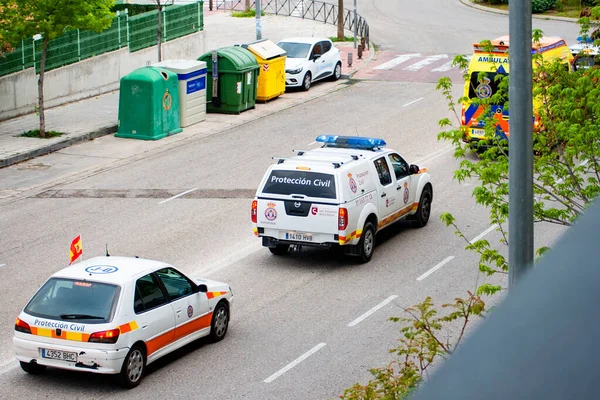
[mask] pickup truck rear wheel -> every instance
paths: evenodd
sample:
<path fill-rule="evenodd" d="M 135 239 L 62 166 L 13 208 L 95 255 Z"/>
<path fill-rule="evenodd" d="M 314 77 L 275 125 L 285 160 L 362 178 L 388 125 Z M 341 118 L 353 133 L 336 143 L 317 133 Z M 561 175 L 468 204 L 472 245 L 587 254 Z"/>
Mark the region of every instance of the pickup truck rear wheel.
<path fill-rule="evenodd" d="M 270 250 L 272 254 L 277 255 L 283 255 L 287 254 L 290 246 L 286 244 L 280 244 L 273 247 L 269 247 L 269 251 Z"/>
<path fill-rule="evenodd" d="M 357 246 L 357 251 L 359 258 L 362 263 L 366 263 L 370 261 L 374 252 L 375 244 L 375 228 L 371 222 L 366 222 L 362 232 L 360 240 Z"/>

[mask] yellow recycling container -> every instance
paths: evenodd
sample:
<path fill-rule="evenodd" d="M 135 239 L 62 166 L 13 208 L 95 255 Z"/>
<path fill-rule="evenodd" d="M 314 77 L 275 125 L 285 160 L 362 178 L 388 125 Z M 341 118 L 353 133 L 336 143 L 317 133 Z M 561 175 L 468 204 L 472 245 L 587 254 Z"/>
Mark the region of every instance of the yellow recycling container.
<path fill-rule="evenodd" d="M 260 67 L 256 100 L 265 102 L 279 96 L 285 92 L 286 75 L 285 72 L 285 63 L 287 55 L 286 51 L 269 40 L 266 39 L 241 46 L 252 52 L 251 53 L 255 56 Z"/>

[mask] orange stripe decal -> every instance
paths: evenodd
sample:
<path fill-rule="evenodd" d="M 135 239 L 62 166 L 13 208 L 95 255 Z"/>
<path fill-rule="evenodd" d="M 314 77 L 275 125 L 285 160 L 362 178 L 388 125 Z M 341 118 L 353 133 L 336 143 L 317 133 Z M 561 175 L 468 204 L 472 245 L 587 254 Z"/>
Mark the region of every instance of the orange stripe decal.
<path fill-rule="evenodd" d="M 408 206 L 401 210 L 385 218 L 381 221 L 380 221 L 378 225 L 378 229 L 380 229 L 394 222 L 408 213 L 417 210 L 418 208 L 419 203 L 412 203 L 414 204 Z"/>
<path fill-rule="evenodd" d="M 226 294 L 229 292 L 221 291 L 223 292 L 207 292 L 206 294 L 209 300 L 210 299 L 215 298 Z"/>
<path fill-rule="evenodd" d="M 212 316 L 212 312 L 205 315 L 190 321 L 180 326 L 175 329 L 175 339 L 173 340 L 178 340 L 188 335 L 197 331 L 205 328 L 210 327 L 211 323 Z"/>

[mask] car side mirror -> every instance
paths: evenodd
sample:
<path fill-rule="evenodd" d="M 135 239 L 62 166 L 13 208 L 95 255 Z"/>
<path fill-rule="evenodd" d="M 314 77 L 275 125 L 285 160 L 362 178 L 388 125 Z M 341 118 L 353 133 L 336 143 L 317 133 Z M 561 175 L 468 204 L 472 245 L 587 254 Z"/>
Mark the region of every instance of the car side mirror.
<path fill-rule="evenodd" d="M 202 293 L 206 293 L 208 290 L 207 285 L 205 284 L 201 284 L 197 286 L 198 290 L 198 292 Z"/>
<path fill-rule="evenodd" d="M 409 167 L 409 172 L 411 175 L 416 174 L 420 173 L 418 172 L 420 171 L 418 166 L 413 164 L 412 163 Z"/>

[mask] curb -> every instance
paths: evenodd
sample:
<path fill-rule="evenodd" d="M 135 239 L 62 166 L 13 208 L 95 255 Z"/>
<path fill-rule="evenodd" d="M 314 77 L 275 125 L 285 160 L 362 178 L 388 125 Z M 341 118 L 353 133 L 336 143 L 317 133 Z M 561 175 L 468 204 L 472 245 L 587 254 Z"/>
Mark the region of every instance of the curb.
<path fill-rule="evenodd" d="M 486 12 L 504 15 L 510 14 L 506 11 L 484 6 L 480 5 L 474 3 L 469 0 L 459 0 L 463 5 Z M 545 20 L 552 20 L 577 23 L 579 19 L 575 18 L 563 17 L 545 16 L 534 14 L 533 13 L 532 18 L 536 19 Z"/>
<path fill-rule="evenodd" d="M 75 144 L 111 134 L 117 131 L 117 125 L 113 125 L 101 128 L 94 131 L 77 136 L 33 150 L 15 155 L 6 159 L 0 159 L 0 168 L 2 168 L 22 162 L 57 151 Z"/>

